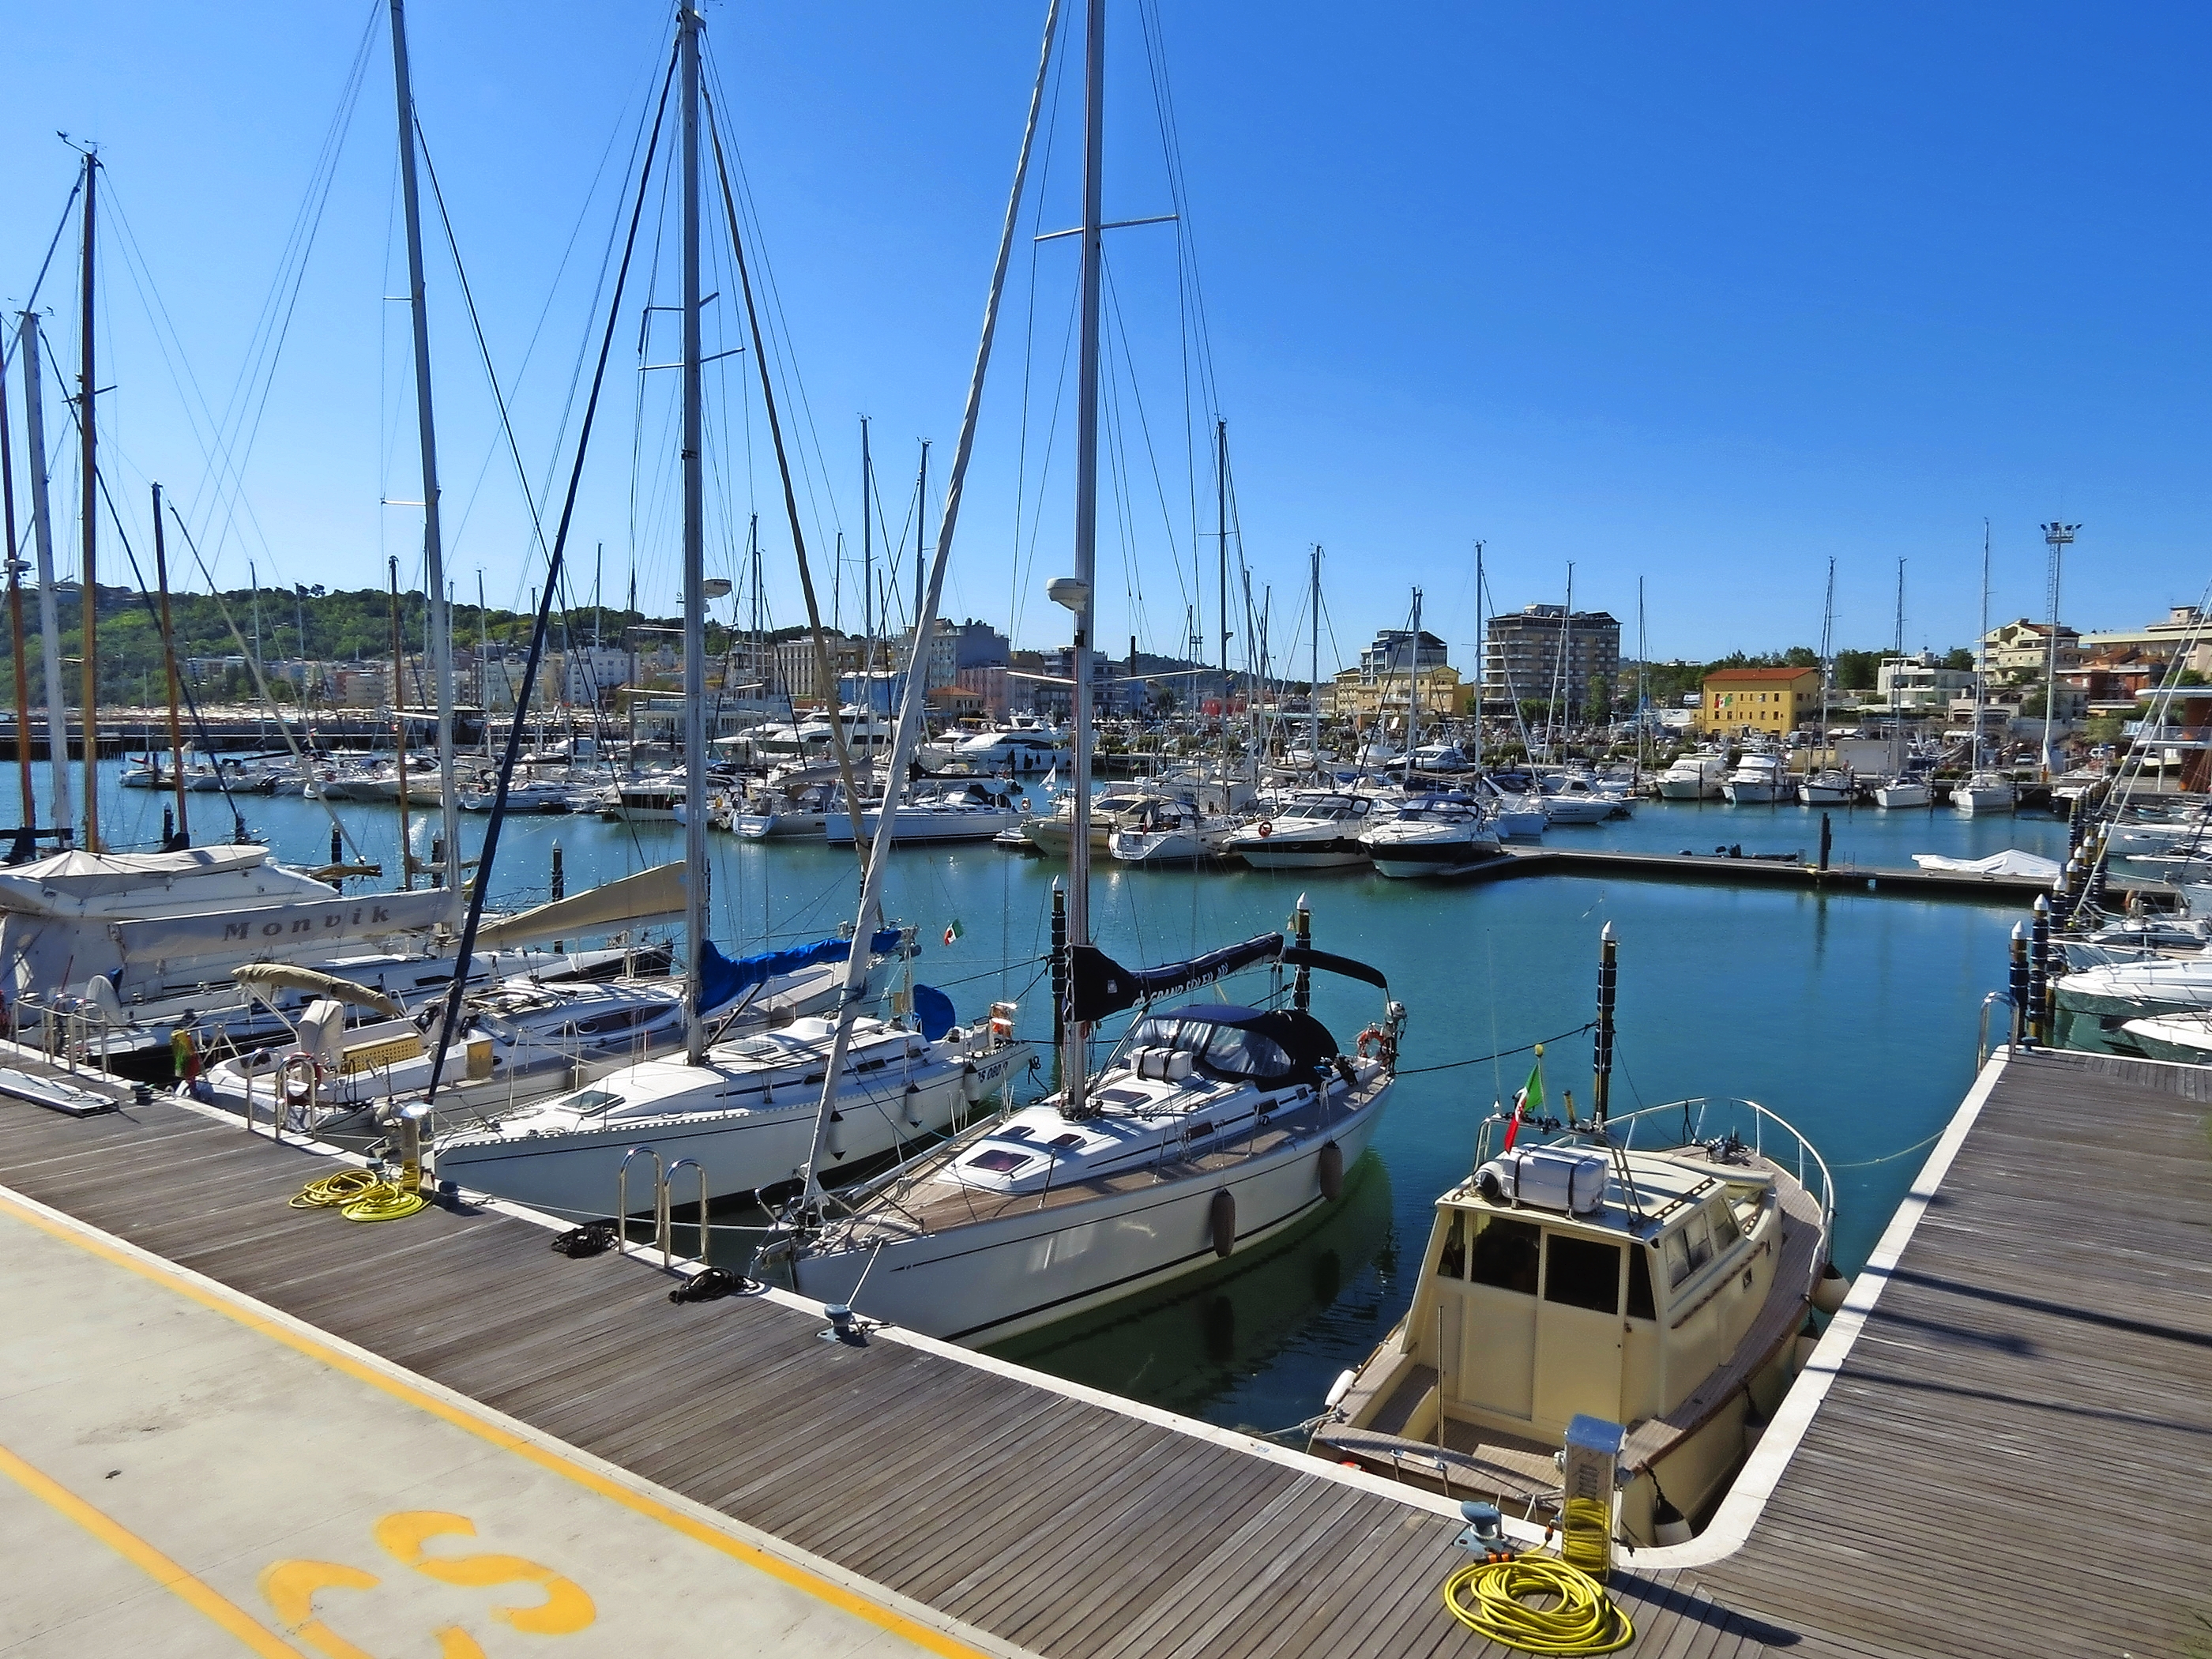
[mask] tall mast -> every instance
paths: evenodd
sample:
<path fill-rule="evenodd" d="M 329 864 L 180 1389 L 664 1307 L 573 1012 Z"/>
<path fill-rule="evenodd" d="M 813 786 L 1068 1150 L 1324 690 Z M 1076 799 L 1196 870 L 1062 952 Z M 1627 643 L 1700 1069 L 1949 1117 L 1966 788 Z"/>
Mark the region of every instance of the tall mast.
<path fill-rule="evenodd" d="M 151 485 L 154 541 L 165 676 L 173 783 L 176 799 L 177 830 L 187 846 L 190 841 L 186 789 L 182 767 L 182 738 L 178 680 L 166 562 L 161 486 L 157 482 Z"/>
<path fill-rule="evenodd" d="M 1638 748 L 1638 772 L 1639 779 L 1644 759 L 1649 715 L 1646 677 L 1648 665 L 1648 644 L 1645 625 L 1644 578 L 1639 574 L 1638 586 L 1638 690 L 1637 710 Z"/>
<path fill-rule="evenodd" d="M 2054 521 L 2042 526 L 2048 550 L 2048 628 L 2044 722 L 2041 761 L 2043 776 L 2047 782 L 2055 774 L 2054 753 L 2061 579 L 2063 546 L 2071 544 L 2079 525 Z"/>
<path fill-rule="evenodd" d="M 21 577 L 24 568 L 16 539 L 11 427 L 8 416 L 5 377 L 0 374 L 0 523 L 3 521 L 15 692 L 15 732 L 21 791 L 21 825 L 27 830 L 36 824 L 36 809 L 29 738 L 29 701 L 27 650 L 23 617 Z"/>
<path fill-rule="evenodd" d="M 868 416 L 860 417 L 861 441 L 863 550 L 863 653 L 860 665 L 862 687 L 868 685 L 866 676 L 872 671 L 872 649 L 874 629 L 872 548 L 873 501 L 872 470 Z M 820 689 L 827 700 L 832 720 L 838 717 L 841 702 L 835 686 Z"/>
<path fill-rule="evenodd" d="M 1825 594 L 1820 659 L 1820 737 L 1824 764 L 1828 763 L 1829 731 L 1828 708 L 1832 676 L 1832 620 L 1835 560 L 1832 555 L 1828 561 Z"/>
<path fill-rule="evenodd" d="M 915 516 L 916 532 L 916 601 L 914 613 L 918 629 L 921 613 L 926 569 L 925 529 L 927 507 L 927 479 L 930 441 L 923 438 L 921 441 L 920 470 L 918 475 Z M 917 633 L 917 651 L 921 648 L 921 641 Z"/>
<path fill-rule="evenodd" d="M 402 890 L 411 890 L 414 865 L 410 833 L 410 804 L 404 700 L 402 690 L 404 676 L 404 643 L 398 585 L 398 556 L 389 557 L 391 647 L 393 667 L 393 713 L 395 729 L 396 800 L 398 811 Z"/>
<path fill-rule="evenodd" d="M 1474 544 L 1476 556 L 1475 588 L 1476 680 L 1473 714 L 1473 733 L 1475 747 L 1473 758 L 1478 778 L 1481 763 L 1483 732 L 1483 705 L 1486 680 L 1486 648 L 1483 622 L 1485 542 L 1478 538 Z"/>
<path fill-rule="evenodd" d="M 707 935 L 703 522 L 703 481 L 700 271 L 701 223 L 699 190 L 699 33 L 703 21 L 689 0 L 684 0 L 678 21 L 682 87 L 682 422 L 685 811 L 685 1058 L 694 1066 L 702 1062 L 707 1041 L 700 1011 L 702 954 Z M 856 819 L 860 805 L 848 804 Z"/>
<path fill-rule="evenodd" d="M 1310 752 L 1316 769 L 1320 769 L 1320 726 L 1318 669 L 1320 618 L 1322 545 L 1316 543 L 1311 557 L 1310 697 Z"/>
<path fill-rule="evenodd" d="M 20 328 L 26 408 L 26 428 L 40 599 L 43 678 L 46 699 L 51 780 L 50 822 L 67 834 L 74 823 L 66 738 L 66 708 L 63 682 L 63 652 L 55 591 L 55 568 L 43 417 L 40 331 L 36 313 L 27 310 L 21 313 Z"/>
<path fill-rule="evenodd" d="M 94 854 L 101 850 L 98 825 L 97 732 L 98 708 L 96 473 L 94 401 L 95 398 L 94 203 L 98 161 L 89 150 L 85 155 L 81 291 L 81 357 L 79 398 L 82 476 L 81 611 L 82 633 L 82 708 L 85 848 Z"/>
<path fill-rule="evenodd" d="M 1414 750 L 1418 744 L 1419 722 L 1419 661 L 1420 647 L 1423 591 L 1416 586 L 1413 590 L 1409 657 L 1409 698 L 1406 757 L 1406 772 L 1409 780 L 1414 766 Z"/>
<path fill-rule="evenodd" d="M 1976 651 L 1976 699 L 1970 772 L 1982 766 L 1984 710 L 1986 696 L 1988 617 L 1990 559 L 1990 521 L 1984 517 L 1984 544 L 1981 570 L 1980 619 Z"/>
<path fill-rule="evenodd" d="M 1899 700 L 1899 678 L 1905 653 L 1905 559 L 1899 559 L 1893 651 L 1889 702 L 1891 727 L 1890 738 L 1891 760 L 1890 769 L 1893 777 L 1903 775 L 1902 713 Z"/>
<path fill-rule="evenodd" d="M 1228 574 L 1226 511 L 1226 419 L 1216 418 L 1217 515 L 1220 647 L 1220 664 L 1224 677 L 1223 726 L 1225 733 L 1228 724 L 1229 704 L 1232 699 L 1233 678 L 1231 670 L 1229 643 L 1231 639 Z"/>
<path fill-rule="evenodd" d="M 429 347 L 420 222 L 411 82 L 404 25 L 404 0 L 389 0 L 398 118 L 403 205 L 410 270 L 410 293 L 424 520 L 425 590 L 428 603 L 426 640 L 434 679 L 437 709 L 436 744 L 441 787 L 442 842 L 446 863 L 440 878 L 458 902 L 460 896 L 460 850 L 457 793 L 453 773 L 453 706 L 450 617 L 444 569 Z"/>
<path fill-rule="evenodd" d="M 1067 917 L 1069 949 L 1089 945 L 1088 896 L 1091 847 L 1090 768 L 1091 750 L 1091 651 L 1094 620 L 1099 426 L 1099 346 L 1103 239 L 1103 90 L 1105 60 L 1105 0 L 1086 0 L 1085 42 L 1084 191 L 1080 241 L 1079 419 L 1074 534 L 1075 582 L 1071 666 L 1074 722 L 1073 757 L 1073 789 Z M 1066 1112 L 1079 1116 L 1085 1108 L 1089 1022 L 1066 1021 L 1062 1064 Z M 1226 616 L 1224 551 L 1223 608 Z M 1224 623 L 1224 669 L 1227 667 Z"/>

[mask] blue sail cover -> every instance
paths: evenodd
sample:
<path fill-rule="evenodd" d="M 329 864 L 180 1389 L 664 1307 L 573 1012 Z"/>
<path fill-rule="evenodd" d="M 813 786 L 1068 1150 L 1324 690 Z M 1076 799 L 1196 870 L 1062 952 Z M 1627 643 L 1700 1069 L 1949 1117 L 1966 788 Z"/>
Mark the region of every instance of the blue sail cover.
<path fill-rule="evenodd" d="M 914 1010 L 922 1036 L 933 1042 L 941 1040 L 957 1023 L 954 1005 L 945 994 L 933 987 L 918 983 L 913 988 Z"/>
<path fill-rule="evenodd" d="M 850 954 L 851 941 L 833 938 L 737 959 L 727 958 L 711 940 L 702 941 L 697 1012 L 702 1015 L 715 1011 L 769 980 L 822 963 L 847 961 Z M 901 929 L 889 927 L 879 930 L 870 942 L 871 954 L 881 955 L 896 951 L 901 941 Z"/>

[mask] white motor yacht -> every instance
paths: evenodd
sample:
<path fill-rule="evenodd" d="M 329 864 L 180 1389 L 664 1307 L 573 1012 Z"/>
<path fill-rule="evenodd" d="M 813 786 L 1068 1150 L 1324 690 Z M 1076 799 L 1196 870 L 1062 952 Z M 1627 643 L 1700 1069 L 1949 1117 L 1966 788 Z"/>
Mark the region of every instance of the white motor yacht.
<path fill-rule="evenodd" d="M 1006 726 L 973 735 L 951 746 L 952 759 L 984 771 L 1043 772 L 1068 764 L 1070 756 L 1066 737 L 1057 726 L 1036 715 L 1014 715 Z"/>
<path fill-rule="evenodd" d="M 1339 793 L 1297 794 L 1267 817 L 1242 826 L 1228 837 L 1224 849 L 1259 869 L 1309 870 L 1355 866 L 1368 861 L 1363 834 L 1375 804 L 1370 797 Z"/>
<path fill-rule="evenodd" d="M 1726 755 L 1717 750 L 1702 750 L 1678 757 L 1658 779 L 1656 787 L 1661 799 L 1678 800 L 1719 799 L 1723 784 L 1731 769 Z"/>
<path fill-rule="evenodd" d="M 1130 1030 L 1075 1104 L 1065 1093 L 977 1126 L 871 1189 L 833 1205 L 818 1224 L 799 1217 L 763 1246 L 757 1270 L 812 1298 L 942 1339 L 979 1346 L 1157 1286 L 1244 1252 L 1319 1214 L 1341 1194 L 1346 1174 L 1365 1149 L 1391 1089 L 1402 1009 L 1391 1003 L 1358 1046 L 1376 1053 L 1349 1054 L 1310 1013 L 1206 1002 L 1149 1014 Z M 1086 1016 L 1129 1006 L 1142 988 L 1183 987 L 1253 962 L 1295 959 L 1273 934 L 1194 963 L 1134 974 L 1080 946 L 1076 969 L 1079 1010 Z M 1084 986 L 1097 987 L 1105 1003 L 1085 1007 Z M 1347 963 L 1372 983 L 1382 975 Z"/>
<path fill-rule="evenodd" d="M 1595 824 L 1616 817 L 1626 817 L 1632 814 L 1632 803 L 1622 797 L 1601 791 L 1589 777 L 1579 774 L 1567 774 L 1543 779 L 1541 804 L 1548 822 L 1553 824 L 1578 825 Z"/>
<path fill-rule="evenodd" d="M 2179 957 L 2162 957 L 2112 963 L 2062 975 L 2052 984 L 2057 1042 L 2065 1048 L 2110 1048 L 2109 1037 L 2129 1020 L 2171 1014 L 2212 1012 L 2212 958 L 2201 955 Z"/>
<path fill-rule="evenodd" d="M 1408 801 L 1398 812 L 1369 828 L 1362 838 L 1377 873 L 1390 878 L 1442 877 L 1464 873 L 1505 856 L 1498 838 L 1474 804 L 1461 800 Z"/>
<path fill-rule="evenodd" d="M 1540 796 L 1519 794 L 1503 788 L 1493 780 L 1483 779 L 1479 792 L 1490 827 L 1504 840 L 1540 840 L 1550 823 Z"/>
<path fill-rule="evenodd" d="M 612 803 L 603 810 L 602 816 L 611 822 L 678 822 L 687 799 L 686 780 L 682 773 L 653 774 L 617 785 Z"/>
<path fill-rule="evenodd" d="M 700 1165 L 710 1199 L 757 1193 L 801 1177 L 810 1153 L 835 1025 L 830 1019 L 809 1018 L 710 1048 L 698 1066 L 676 1056 L 621 1067 L 580 1090 L 501 1116 L 480 1127 L 437 1137 L 429 1158 L 436 1178 L 572 1217 L 612 1217 L 624 1158 L 634 1147 L 652 1147 L 665 1169 L 687 1158 Z M 848 1166 L 937 1136 L 975 1106 L 1006 1090 L 1030 1065 L 1030 1046 L 1012 1039 L 1010 1013 L 936 1038 L 877 1018 L 854 1018 L 836 1112 L 826 1131 L 828 1156 Z M 641 1165 L 625 1200 L 633 1212 L 652 1206 L 653 1172 Z M 696 1195 L 695 1177 L 681 1173 L 671 1182 L 678 1203 Z"/>
<path fill-rule="evenodd" d="M 1743 753 L 1723 785 L 1723 795 L 1732 805 L 1771 805 L 1794 799 L 1795 792 L 1783 756 L 1769 751 L 1753 750 Z"/>
<path fill-rule="evenodd" d="M 1228 855 L 1230 840 L 1247 823 L 1243 817 L 1206 813 L 1183 801 L 1163 801 L 1141 812 L 1135 825 L 1115 830 L 1109 839 L 1110 855 L 1118 862 L 1156 866 L 1188 864 L 1214 860 Z"/>
<path fill-rule="evenodd" d="M 1142 781 L 1105 784 L 1091 796 L 1089 840 L 1093 853 L 1110 854 L 1111 838 L 1115 830 L 1136 827 L 1151 811 L 1171 803 L 1171 797 L 1161 793 L 1152 784 Z M 1023 822 L 1022 833 L 1039 851 L 1050 857 L 1066 858 L 1073 836 L 1074 794 L 1071 790 L 1059 797 L 1051 812 L 1033 814 Z"/>
<path fill-rule="evenodd" d="M 2018 793 L 2016 783 L 2003 774 L 1987 770 L 1973 772 L 1965 781 L 1952 785 L 1949 801 L 1954 809 L 1965 815 L 2011 812 L 2017 808 Z"/>
<path fill-rule="evenodd" d="M 2130 1046 L 2148 1058 L 2199 1066 L 2212 1064 L 2212 1011 L 2164 1014 L 2125 1021 L 2119 1030 Z"/>
<path fill-rule="evenodd" d="M 727 819 L 728 827 L 743 838 L 753 840 L 812 838 L 823 836 L 831 804 L 842 793 L 838 785 L 829 782 L 805 782 L 794 785 L 763 787 L 749 793 Z"/>
<path fill-rule="evenodd" d="M 1848 768 L 1830 768 L 1816 772 L 1797 783 L 1796 795 L 1799 801 L 1805 805 L 1848 805 L 1856 799 L 1858 790 L 1857 781 Z"/>
<path fill-rule="evenodd" d="M 1750 1413 L 1771 1413 L 1793 1378 L 1793 1346 L 1824 1280 L 1832 1232 L 1831 1188 L 1819 1155 L 1777 1116 L 1752 1103 L 1694 1101 L 1650 1108 L 1599 1128 L 1490 1155 L 1501 1118 L 1485 1124 L 1473 1176 L 1440 1197 L 1409 1312 L 1363 1364 L 1340 1379 L 1312 1443 L 1317 1453 L 1458 1497 L 1483 1497 L 1556 1522 L 1562 1504 L 1557 1453 L 1571 1419 L 1581 1413 L 1630 1427 L 1620 1461 L 1625 1476 L 1619 1523 L 1632 1543 L 1647 1547 L 1715 1507 L 1744 1459 Z M 1628 1150 L 1630 1126 L 1680 1133 L 1677 1144 Z M 1741 1120 L 1736 1132 L 1722 1133 L 1723 1115 Z"/>
<path fill-rule="evenodd" d="M 1874 787 L 1872 793 L 1876 806 L 1887 810 L 1924 808 L 1932 804 L 1932 789 L 1924 776 L 1897 776 L 1887 779 Z"/>
<path fill-rule="evenodd" d="M 981 780 L 915 793 L 897 805 L 892 821 L 893 844 L 914 844 L 988 840 L 1021 823 L 1026 813 L 1007 793 Z M 823 833 L 830 843 L 850 845 L 854 837 L 851 813 L 842 810 L 825 814 Z M 881 817 L 881 807 L 873 807 L 860 814 L 861 834 L 872 842 Z"/>

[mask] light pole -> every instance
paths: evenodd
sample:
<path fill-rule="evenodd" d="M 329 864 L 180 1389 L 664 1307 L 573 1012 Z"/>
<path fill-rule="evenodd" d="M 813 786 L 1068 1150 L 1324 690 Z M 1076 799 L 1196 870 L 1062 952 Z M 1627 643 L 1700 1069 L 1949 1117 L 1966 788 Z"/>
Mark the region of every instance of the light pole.
<path fill-rule="evenodd" d="M 2072 543 L 2080 525 L 2053 521 L 2041 526 L 2048 550 L 2047 586 L 2048 627 L 2045 716 L 2041 761 L 2043 777 L 2047 783 L 2055 775 L 2053 751 L 2062 566 L 2063 547 Z"/>

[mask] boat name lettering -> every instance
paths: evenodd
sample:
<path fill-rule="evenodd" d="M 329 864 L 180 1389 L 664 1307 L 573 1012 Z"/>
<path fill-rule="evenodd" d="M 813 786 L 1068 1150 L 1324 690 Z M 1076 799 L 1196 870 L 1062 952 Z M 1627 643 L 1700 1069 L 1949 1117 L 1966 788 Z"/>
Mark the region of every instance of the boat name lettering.
<path fill-rule="evenodd" d="M 222 937 L 225 941 L 278 937 L 287 934 L 310 934 L 325 930 L 388 923 L 391 920 L 390 911 L 381 904 L 355 905 L 350 911 L 337 910 L 324 913 L 319 917 L 310 916 L 260 922 L 257 925 L 252 919 L 224 923 Z"/>

